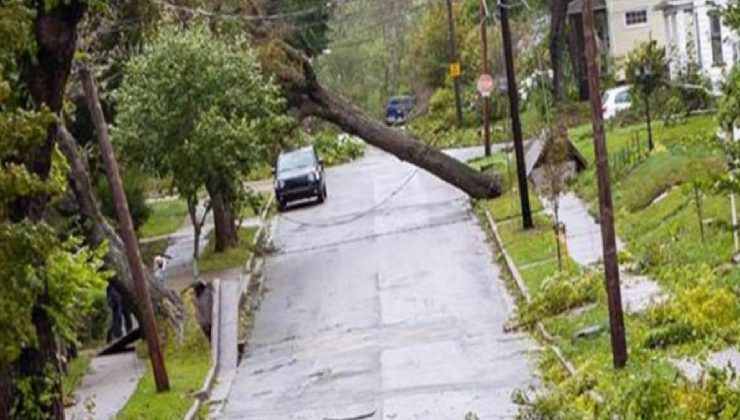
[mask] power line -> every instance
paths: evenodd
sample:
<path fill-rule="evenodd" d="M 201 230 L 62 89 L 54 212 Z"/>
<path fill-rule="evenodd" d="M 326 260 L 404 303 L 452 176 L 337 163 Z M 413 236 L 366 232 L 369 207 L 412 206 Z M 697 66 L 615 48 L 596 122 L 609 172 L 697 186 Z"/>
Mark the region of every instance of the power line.
<path fill-rule="evenodd" d="M 365 210 L 345 218 L 340 218 L 330 222 L 309 222 L 297 220 L 284 215 L 281 218 L 299 226 L 314 227 L 333 227 L 348 224 L 373 214 L 377 210 L 382 207 L 403 190 L 418 173 L 419 169 L 415 168 L 396 188 L 379 202 Z"/>

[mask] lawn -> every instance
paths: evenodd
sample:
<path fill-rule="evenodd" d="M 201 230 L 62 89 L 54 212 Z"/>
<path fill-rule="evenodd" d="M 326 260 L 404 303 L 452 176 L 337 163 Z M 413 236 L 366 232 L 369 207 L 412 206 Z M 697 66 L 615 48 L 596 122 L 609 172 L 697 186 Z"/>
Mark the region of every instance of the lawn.
<path fill-rule="evenodd" d="M 187 216 L 187 205 L 184 200 L 178 199 L 173 200 L 165 200 L 157 201 L 151 205 L 151 213 L 149 217 L 143 225 L 139 229 L 140 238 L 147 238 L 170 234 L 174 232 L 183 225 Z"/>
<path fill-rule="evenodd" d="M 652 308 L 641 314 L 624 314 L 629 358 L 627 366 L 623 371 L 613 370 L 605 293 L 602 285 L 598 291 L 598 305 L 584 312 L 546 316 L 540 318 L 577 371 L 575 377 L 567 378 L 561 374 L 547 375 L 552 394 L 539 400 L 543 407 L 550 405 L 558 412 L 579 413 L 575 416 L 607 418 L 736 418 L 740 413 L 740 397 L 736 389 L 729 391 L 726 379 L 709 375 L 711 384 L 703 387 L 691 383 L 678 376 L 669 359 L 689 355 L 698 356 L 734 345 L 740 340 L 740 308 L 734 289 L 740 276 L 740 269 L 729 263 L 732 253 L 732 238 L 729 229 L 729 199 L 704 183 L 700 200 L 704 220 L 699 219 L 693 187 L 694 182 L 712 178 L 726 170 L 722 151 L 711 137 L 715 130 L 712 116 L 698 116 L 668 128 L 659 122 L 655 128 L 656 150 L 631 163 L 629 169 L 614 175 L 612 189 L 618 233 L 628 246 L 623 259 L 631 267 L 656 279 L 671 297 L 665 305 Z M 628 127 L 610 128 L 607 133 L 608 148 L 613 152 L 630 146 L 635 134 L 644 131 L 644 124 Z M 592 165 L 572 187 L 592 208 L 596 207 L 596 185 L 594 169 Z M 571 137 L 585 156 L 592 162 L 593 152 L 589 126 L 580 126 L 570 130 Z M 582 328 L 600 326 L 605 329 L 594 338 L 573 340 L 573 335 Z M 606 400 L 595 413 L 595 403 L 583 393 L 587 388 L 597 391 Z M 544 242 L 538 246 L 540 253 L 546 254 L 550 248 Z M 702 241 L 700 225 L 704 227 L 706 241 Z M 556 367 L 543 362 L 548 370 Z M 536 254 L 528 250 L 526 255 Z"/>
<path fill-rule="evenodd" d="M 165 346 L 165 362 L 168 374 L 171 391 L 163 393 L 156 393 L 151 368 L 147 360 L 147 371 L 139 381 L 133 395 L 129 399 L 116 418 L 120 420 L 165 420 L 182 418 L 194 401 L 193 394 L 201 389 L 211 365 L 210 348 L 208 341 L 191 317 L 186 327 L 184 343 L 178 346 L 170 341 Z"/>
<path fill-rule="evenodd" d="M 542 211 L 543 207 L 539 199 L 534 194 L 530 192 L 530 205 L 533 210 L 534 229 L 524 230 L 522 226 L 519 196 L 517 190 L 509 190 L 503 195 L 495 199 L 485 201 L 482 205 L 488 209 L 498 226 L 500 235 L 509 254 L 519 269 L 527 287 L 530 292 L 536 292 L 543 280 L 559 272 L 555 235 L 552 229 L 552 219 Z M 572 260 L 568 266 L 574 267 Z"/>
<path fill-rule="evenodd" d="M 245 264 L 249 257 L 252 251 L 252 245 L 257 228 L 243 228 L 239 229 L 239 243 L 237 247 L 228 250 L 222 253 L 215 253 L 214 249 L 215 245 L 214 236 L 214 232 L 209 233 L 208 244 L 201 258 L 198 263 L 200 271 L 203 273 L 241 266 Z"/>
<path fill-rule="evenodd" d="M 671 297 L 665 305 L 652 308 L 640 314 L 624 314 L 629 360 L 625 370 L 613 370 L 607 309 L 602 272 L 587 272 L 582 276 L 594 278 L 587 285 L 597 304 L 584 312 L 532 311 L 533 305 L 521 305 L 519 314 L 540 319 L 577 371 L 575 376 L 569 378 L 548 351 L 540 357 L 542 373 L 551 393 L 537 400 L 534 410 L 537 414 L 548 413 L 565 418 L 738 418 L 740 414 L 740 392 L 729 386 L 726 377 L 707 375 L 708 385 L 700 386 L 683 379 L 669 361 L 673 358 L 704 355 L 709 351 L 737 345 L 740 340 L 740 308 L 736 292 L 740 274 L 738 266 L 730 263 L 732 254 L 732 236 L 729 230 L 729 198 L 703 183 L 701 198 L 703 220 L 699 220 L 693 188 L 694 182 L 712 178 L 726 170 L 722 150 L 705 134 L 714 132 L 711 117 L 701 115 L 676 126 L 656 128 L 657 147 L 614 180 L 612 187 L 618 233 L 628 246 L 623 258 L 631 267 L 656 279 Z M 501 236 L 535 300 L 555 308 L 564 307 L 550 304 L 570 295 L 574 287 L 551 287 L 558 264 L 546 259 L 553 255 L 554 242 L 543 213 L 535 214 L 536 228 L 529 232 L 523 232 L 518 220 L 520 212 L 516 194 L 509 193 L 485 203 L 498 221 Z M 597 202 L 593 165 L 572 186 L 594 208 Z M 608 135 L 609 146 L 614 150 L 628 146 L 637 127 L 612 128 Z M 571 130 L 571 136 L 587 158 L 592 159 L 591 139 L 584 136 L 591 127 L 583 126 Z M 572 339 L 576 331 L 595 326 L 603 327 L 602 333 L 590 339 Z M 586 390 L 594 390 L 605 399 L 603 404 L 596 404 Z M 704 227 L 706 241 L 702 241 L 700 225 Z"/>
<path fill-rule="evenodd" d="M 70 398 L 81 384 L 84 376 L 88 371 L 91 361 L 90 355 L 84 353 L 80 353 L 77 358 L 72 359 L 67 366 L 67 373 L 63 378 L 62 384 L 63 388 L 63 394 L 66 399 Z"/>

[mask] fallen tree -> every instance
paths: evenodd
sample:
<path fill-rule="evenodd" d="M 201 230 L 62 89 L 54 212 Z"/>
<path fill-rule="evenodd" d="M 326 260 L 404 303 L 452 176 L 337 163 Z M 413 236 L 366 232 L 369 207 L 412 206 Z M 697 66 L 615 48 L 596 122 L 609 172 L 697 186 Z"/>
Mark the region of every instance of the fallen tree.
<path fill-rule="evenodd" d="M 115 280 L 120 287 L 128 301 L 135 302 L 136 296 L 131 270 L 124 249 L 123 243 L 117 232 L 104 216 L 101 211 L 94 193 L 87 166 L 84 159 L 79 150 L 76 142 L 63 123 L 59 123 L 57 141 L 60 149 L 65 156 L 70 166 L 69 179 L 69 184 L 74 195 L 79 214 L 84 217 L 86 229 L 86 239 L 90 245 L 96 247 L 107 241 L 108 251 L 105 257 L 106 266 L 115 272 Z M 149 285 L 150 297 L 156 313 L 159 317 L 166 319 L 179 336 L 182 332 L 182 328 L 186 315 L 182 301 L 176 293 L 151 280 L 149 272 L 145 269 L 146 280 Z M 135 309 L 140 306 L 134 305 Z"/>
<path fill-rule="evenodd" d="M 339 95 L 325 89 L 317 78 L 309 58 L 301 51 L 289 45 L 281 36 L 285 32 L 275 28 L 269 20 L 248 19 L 244 22 L 261 52 L 260 59 L 264 69 L 276 76 L 276 81 L 281 85 L 290 105 L 299 111 L 301 117 L 314 116 L 335 124 L 346 132 L 361 138 L 369 144 L 396 156 L 400 159 L 420 167 L 462 190 L 473 198 L 486 198 L 499 196 L 501 192 L 500 181 L 474 170 L 465 164 L 424 143 L 411 134 L 390 128 L 370 116 Z M 259 7 L 249 13 L 260 14 Z"/>

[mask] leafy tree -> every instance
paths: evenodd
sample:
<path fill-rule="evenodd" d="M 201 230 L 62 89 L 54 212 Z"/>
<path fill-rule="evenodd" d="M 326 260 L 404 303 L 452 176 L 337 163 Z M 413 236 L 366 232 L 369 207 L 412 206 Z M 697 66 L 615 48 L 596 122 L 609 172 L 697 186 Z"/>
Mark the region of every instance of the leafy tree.
<path fill-rule="evenodd" d="M 658 46 L 656 41 L 653 40 L 639 45 L 628 54 L 625 69 L 625 76 L 629 84 L 633 85 L 642 96 L 649 97 L 660 89 L 666 86 L 666 83 L 669 78 L 669 71 L 665 48 Z"/>
<path fill-rule="evenodd" d="M 105 285 L 104 276 L 100 275 L 102 249 L 95 251 L 83 246 L 82 242 L 51 222 L 50 202 L 59 198 L 66 187 L 67 164 L 53 145 L 55 114 L 61 106 L 61 99 L 71 56 L 66 44 L 55 44 L 59 38 L 44 38 L 51 34 L 72 33 L 84 7 L 80 2 L 42 2 L 33 7 L 20 0 L 12 0 L 0 3 L 0 90 L 0 276 L 3 286 L 3 302 L 0 309 L 0 414 L 16 418 L 33 419 L 63 416 L 61 388 L 61 368 L 57 355 L 57 336 L 73 341 L 75 322 L 91 307 L 93 299 Z M 54 65 L 41 67 L 54 59 Z M 40 79 L 47 83 L 42 90 Z M 49 78 L 50 73 L 61 78 Z"/>
<path fill-rule="evenodd" d="M 256 164 L 267 160 L 267 148 L 289 125 L 289 119 L 282 115 L 283 103 L 274 84 L 263 76 L 255 57 L 244 41 L 226 43 L 203 25 L 195 25 L 188 29 L 165 28 L 146 45 L 141 54 L 127 63 L 123 84 L 116 93 L 117 116 L 114 137 L 123 150 L 124 158 L 173 181 L 173 186 L 190 203 L 197 202 L 198 191 L 204 187 L 207 191 L 214 214 L 216 249 L 219 253 L 238 242 L 235 218 L 245 194 L 241 178 Z"/>

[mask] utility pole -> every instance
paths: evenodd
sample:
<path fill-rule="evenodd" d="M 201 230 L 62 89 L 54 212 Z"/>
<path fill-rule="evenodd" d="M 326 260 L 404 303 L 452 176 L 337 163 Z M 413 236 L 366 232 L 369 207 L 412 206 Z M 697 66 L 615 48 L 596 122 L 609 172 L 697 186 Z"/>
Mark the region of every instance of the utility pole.
<path fill-rule="evenodd" d="M 148 287 L 145 280 L 140 253 L 122 182 L 118 165 L 112 147 L 104 115 L 101 107 L 92 73 L 87 67 L 83 67 L 80 73 L 82 80 L 86 101 L 96 132 L 98 143 L 113 197 L 122 240 L 124 244 L 127 258 L 130 267 L 137 296 L 141 325 L 148 346 L 157 392 L 169 391 L 169 382 L 166 370 Z"/>
<path fill-rule="evenodd" d="M 615 368 L 623 368 L 627 361 L 627 354 L 617 257 L 612 203 L 608 162 L 608 156 L 604 128 L 602 104 L 600 94 L 599 77 L 592 5 L 592 0 L 583 0 L 583 25 L 589 92 L 592 110 L 592 119 L 599 195 L 600 219 L 605 275 L 606 293 L 607 291 L 613 361 Z"/>
<path fill-rule="evenodd" d="M 461 98 L 460 85 L 460 65 L 458 58 L 456 47 L 453 14 L 451 0 L 446 0 L 448 27 L 448 57 L 450 74 L 453 80 L 455 97 L 456 115 L 458 128 L 462 127 L 463 123 Z"/>
<path fill-rule="evenodd" d="M 507 88 L 508 92 L 514 145 L 516 158 L 519 190 L 523 224 L 524 229 L 531 229 L 533 226 L 528 190 L 528 183 L 526 173 L 526 165 L 524 155 L 522 134 L 519 115 L 519 104 L 518 91 L 514 69 L 512 45 L 508 15 L 508 0 L 499 0 L 501 25 L 507 78 Z"/>
<path fill-rule="evenodd" d="M 489 75 L 488 51 L 487 28 L 487 22 L 488 20 L 486 8 L 484 4 L 484 0 L 479 0 L 480 18 L 480 24 L 482 48 L 482 74 Z M 483 105 L 482 109 L 483 117 L 483 127 L 485 156 L 491 156 L 490 131 L 490 95 L 482 95 Z"/>

